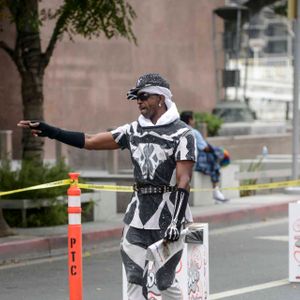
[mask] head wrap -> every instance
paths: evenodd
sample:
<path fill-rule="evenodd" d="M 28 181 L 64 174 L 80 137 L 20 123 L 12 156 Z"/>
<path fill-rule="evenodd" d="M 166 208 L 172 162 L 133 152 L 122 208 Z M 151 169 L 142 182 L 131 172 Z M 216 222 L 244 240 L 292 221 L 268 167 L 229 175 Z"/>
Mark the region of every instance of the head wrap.
<path fill-rule="evenodd" d="M 138 93 L 145 92 L 152 94 L 156 94 L 163 95 L 165 98 L 165 103 L 168 109 L 170 108 L 173 102 L 172 99 L 172 94 L 170 90 L 170 89 L 164 87 L 156 86 L 149 86 L 151 87 L 146 87 L 138 91 L 140 92 Z"/>
<path fill-rule="evenodd" d="M 148 73 L 139 77 L 134 88 L 131 88 L 127 93 L 127 99 L 130 100 L 136 100 L 137 98 L 137 93 L 143 88 L 152 86 L 163 87 L 169 89 L 170 87 L 169 83 L 159 74 L 157 73 Z"/>

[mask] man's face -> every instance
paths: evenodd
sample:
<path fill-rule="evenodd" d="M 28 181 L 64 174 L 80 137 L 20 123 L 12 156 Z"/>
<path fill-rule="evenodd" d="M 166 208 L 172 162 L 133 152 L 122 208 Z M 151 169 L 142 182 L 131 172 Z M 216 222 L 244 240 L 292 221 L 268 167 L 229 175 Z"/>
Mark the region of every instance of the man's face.
<path fill-rule="evenodd" d="M 195 121 L 193 117 L 192 116 L 189 120 L 189 124 L 191 127 L 195 127 Z"/>
<path fill-rule="evenodd" d="M 137 95 L 137 101 L 138 107 L 141 113 L 144 117 L 148 119 L 152 119 L 158 112 L 160 99 L 160 95 L 155 94 L 151 94 L 144 92 L 142 92 Z"/>

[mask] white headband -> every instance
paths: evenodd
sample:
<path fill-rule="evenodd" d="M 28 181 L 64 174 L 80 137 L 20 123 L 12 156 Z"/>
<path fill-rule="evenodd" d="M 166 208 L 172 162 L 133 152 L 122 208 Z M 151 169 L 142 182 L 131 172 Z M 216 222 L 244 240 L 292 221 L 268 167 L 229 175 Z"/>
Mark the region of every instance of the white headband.
<path fill-rule="evenodd" d="M 147 93 L 163 95 L 165 98 L 165 103 L 168 109 L 170 108 L 173 102 L 172 99 L 172 94 L 170 90 L 170 89 L 158 86 L 149 86 L 151 87 L 146 87 L 140 90 L 139 93 L 142 92 L 147 92 Z"/>

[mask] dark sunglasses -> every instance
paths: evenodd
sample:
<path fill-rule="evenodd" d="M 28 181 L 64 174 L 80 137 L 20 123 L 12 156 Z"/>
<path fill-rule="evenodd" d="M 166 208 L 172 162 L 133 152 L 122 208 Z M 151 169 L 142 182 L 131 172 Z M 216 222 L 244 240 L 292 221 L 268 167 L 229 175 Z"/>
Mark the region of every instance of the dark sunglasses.
<path fill-rule="evenodd" d="M 143 93 L 137 94 L 137 100 L 145 101 L 149 99 L 149 97 L 154 96 L 152 95 L 157 95 L 158 97 L 158 94 L 152 94 L 145 92 L 141 92 Z"/>

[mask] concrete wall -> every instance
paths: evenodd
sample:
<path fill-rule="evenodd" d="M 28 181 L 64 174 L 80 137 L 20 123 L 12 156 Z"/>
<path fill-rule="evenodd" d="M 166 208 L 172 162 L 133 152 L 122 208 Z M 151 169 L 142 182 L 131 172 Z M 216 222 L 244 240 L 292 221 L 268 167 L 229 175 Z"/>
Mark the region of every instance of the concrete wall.
<path fill-rule="evenodd" d="M 207 138 L 208 142 L 216 146 L 221 146 L 227 149 L 230 153 L 232 160 L 245 159 L 253 159 L 262 154 L 262 147 L 267 146 L 269 154 L 291 154 L 292 148 L 292 136 L 289 132 L 285 134 L 279 134 L 257 135 L 251 135 L 223 137 L 213 137 Z"/>
<path fill-rule="evenodd" d="M 226 148 L 230 153 L 232 163 L 235 160 L 247 159 L 252 161 L 262 154 L 262 147 L 267 146 L 269 155 L 281 155 L 285 154 L 287 155 L 292 153 L 292 136 L 289 132 L 285 134 L 252 135 L 221 137 L 211 137 L 207 138 L 208 142 L 213 145 Z M 109 156 L 107 152 L 102 152 L 104 157 L 102 167 L 100 170 L 107 170 L 109 161 L 112 162 L 112 152 L 116 156 L 114 159 L 117 163 L 117 168 L 121 170 L 126 169 L 131 169 L 131 162 L 127 150 L 122 151 L 118 150 L 111 152 Z M 85 169 L 93 163 L 94 155 L 99 154 L 99 152 L 91 152 L 85 151 L 85 165 L 81 169 Z M 81 150 L 75 150 L 79 152 Z"/>
<path fill-rule="evenodd" d="M 134 29 L 138 42 L 138 46 L 131 44 L 126 40 L 120 38 L 108 40 L 103 37 L 91 40 L 76 37 L 72 43 L 66 35 L 62 42 L 58 43 L 51 61 L 46 71 L 44 84 L 45 104 L 45 119 L 49 122 L 65 128 L 93 133 L 117 126 L 137 119 L 138 113 L 135 102 L 128 102 L 125 97 L 127 90 L 133 86 L 138 76 L 147 72 L 159 72 L 170 81 L 175 100 L 180 110 L 192 109 L 196 111 L 210 111 L 215 105 L 215 77 L 212 35 L 212 9 L 224 5 L 224 0 L 191 0 L 187 1 L 175 0 L 158 0 L 146 1 L 132 0 L 130 2 L 136 11 L 138 17 L 134 24 Z M 22 107 L 20 93 L 20 79 L 15 67 L 6 54 L 0 51 L 0 70 L 5 79 L 0 81 L 0 129 L 5 130 L 10 129 L 14 131 L 14 158 L 19 158 L 21 154 L 21 130 L 17 129 L 15 125 L 18 120 L 22 118 Z M 105 153 L 86 153 L 63 147 L 63 154 L 70 157 L 70 162 L 79 167 L 86 161 L 86 155 L 93 158 L 92 166 L 105 167 Z M 54 158 L 55 146 L 52 141 L 47 141 L 45 146 L 46 152 L 46 158 Z M 54 24 L 49 23 L 47 27 L 43 28 L 43 47 L 45 48 Z M 13 45 L 14 39 L 13 28 L 9 32 L 0 33 L 0 39 L 4 39 Z M 60 1 L 51 1 L 51 5 L 58 5 Z"/>

